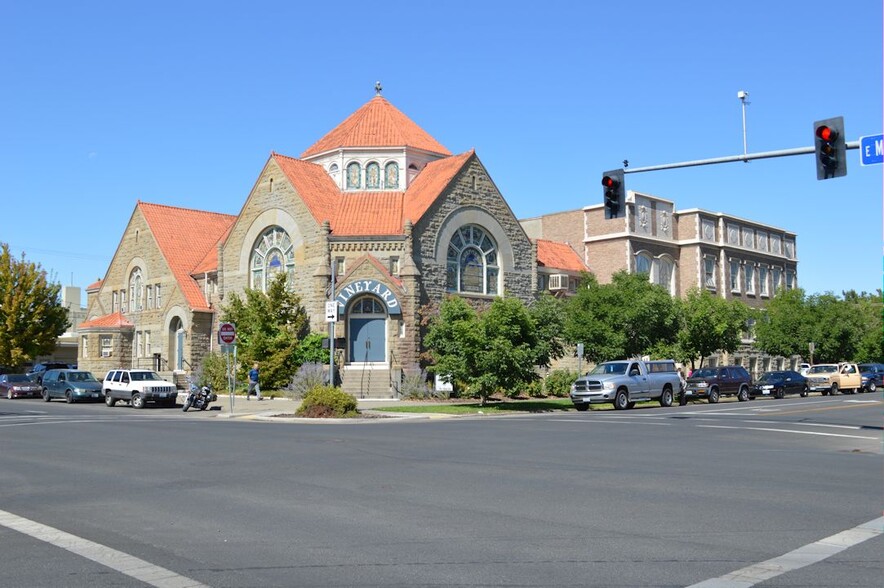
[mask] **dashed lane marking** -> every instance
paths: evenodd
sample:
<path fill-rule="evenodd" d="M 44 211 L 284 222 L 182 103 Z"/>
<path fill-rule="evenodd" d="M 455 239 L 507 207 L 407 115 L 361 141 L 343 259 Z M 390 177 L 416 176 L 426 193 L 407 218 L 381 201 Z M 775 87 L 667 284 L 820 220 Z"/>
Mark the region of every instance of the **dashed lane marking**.
<path fill-rule="evenodd" d="M 208 586 L 197 581 L 128 554 L 34 521 L 0 510 L 0 525 L 32 537 L 86 558 L 145 583 L 160 588 L 209 588 Z"/>
<path fill-rule="evenodd" d="M 879 437 L 875 437 L 821 432 L 784 429 L 761 427 L 747 427 L 737 426 L 715 425 L 695 425 L 699 428 L 731 429 L 742 430 L 748 430 L 772 432 L 798 434 L 820 436 L 858 439 L 871 440 L 879 440 Z"/>
<path fill-rule="evenodd" d="M 794 570 L 802 568 L 819 562 L 867 540 L 874 538 L 884 533 L 884 517 L 879 517 L 861 525 L 799 548 L 781 556 L 737 570 L 728 574 L 692 585 L 687 588 L 747 588 Z"/>

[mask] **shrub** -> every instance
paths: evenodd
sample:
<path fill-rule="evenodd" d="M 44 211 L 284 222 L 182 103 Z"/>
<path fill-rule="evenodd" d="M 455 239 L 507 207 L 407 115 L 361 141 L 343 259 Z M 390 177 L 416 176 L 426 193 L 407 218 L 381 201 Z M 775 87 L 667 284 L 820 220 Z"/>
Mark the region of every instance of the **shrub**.
<path fill-rule="evenodd" d="M 436 391 L 432 383 L 427 380 L 427 374 L 426 370 L 421 370 L 416 366 L 411 369 L 403 370 L 402 382 L 400 388 L 400 394 L 403 398 L 415 400 L 436 399 L 445 397 L 447 393 Z"/>
<path fill-rule="evenodd" d="M 544 397 L 543 380 L 537 379 L 525 385 L 524 391 L 529 397 L 536 398 Z"/>
<path fill-rule="evenodd" d="M 356 398 L 336 388 L 322 385 L 316 386 L 306 393 L 296 414 L 303 417 L 314 418 L 335 418 L 354 417 L 358 415 Z"/>
<path fill-rule="evenodd" d="M 309 391 L 326 383 L 325 366 L 319 363 L 310 362 L 302 364 L 288 386 L 287 395 L 295 399 L 303 399 Z"/>
<path fill-rule="evenodd" d="M 552 370 L 545 379 L 545 390 L 547 396 L 564 397 L 569 396 L 571 384 L 577 379 L 579 375 L 577 371 L 565 370 Z"/>
<path fill-rule="evenodd" d="M 194 384 L 201 386 L 208 384 L 218 394 L 226 393 L 228 390 L 227 367 L 227 359 L 223 353 L 219 352 L 212 352 L 205 355 L 193 373 Z"/>

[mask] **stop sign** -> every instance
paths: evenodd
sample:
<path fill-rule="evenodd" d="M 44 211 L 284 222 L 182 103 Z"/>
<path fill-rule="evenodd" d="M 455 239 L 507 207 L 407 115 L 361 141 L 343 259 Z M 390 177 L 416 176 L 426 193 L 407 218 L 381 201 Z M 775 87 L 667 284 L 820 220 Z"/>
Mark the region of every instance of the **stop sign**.
<path fill-rule="evenodd" d="M 236 339 L 236 331 L 234 323 L 221 323 L 219 327 L 219 339 L 222 344 L 229 345 L 234 343 Z"/>

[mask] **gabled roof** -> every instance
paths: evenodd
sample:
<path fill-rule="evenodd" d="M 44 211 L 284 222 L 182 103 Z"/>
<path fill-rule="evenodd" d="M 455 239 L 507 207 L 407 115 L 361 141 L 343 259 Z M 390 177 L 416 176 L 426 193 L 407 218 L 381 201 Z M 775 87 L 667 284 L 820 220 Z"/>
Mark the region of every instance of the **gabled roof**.
<path fill-rule="evenodd" d="M 575 272 L 588 271 L 590 270 L 571 246 L 566 243 L 537 239 L 537 260 L 540 265 L 549 268 Z"/>
<path fill-rule="evenodd" d="M 280 168 L 300 195 L 305 204 L 310 210 L 315 220 L 320 224 L 326 220 L 333 221 L 337 216 L 342 204 L 343 195 L 322 166 L 275 153 L 271 153 L 271 157 L 276 161 Z"/>
<path fill-rule="evenodd" d="M 114 313 L 83 322 L 77 328 L 81 330 L 92 328 L 129 328 L 135 326 L 129 321 L 128 321 L 120 311 Z"/>
<path fill-rule="evenodd" d="M 194 310 L 209 310 L 204 296 L 199 286 L 191 276 L 193 270 L 203 262 L 236 220 L 235 216 L 225 214 L 140 202 L 136 205 L 143 215 L 159 247 L 164 258 L 190 306 Z"/>
<path fill-rule="evenodd" d="M 444 155 L 452 155 L 449 151 L 403 113 L 378 94 L 300 155 L 302 159 L 338 148 L 355 147 L 410 147 Z"/>
<path fill-rule="evenodd" d="M 90 292 L 97 291 L 99 290 L 104 280 L 100 279 L 86 287 L 86 293 Z"/>

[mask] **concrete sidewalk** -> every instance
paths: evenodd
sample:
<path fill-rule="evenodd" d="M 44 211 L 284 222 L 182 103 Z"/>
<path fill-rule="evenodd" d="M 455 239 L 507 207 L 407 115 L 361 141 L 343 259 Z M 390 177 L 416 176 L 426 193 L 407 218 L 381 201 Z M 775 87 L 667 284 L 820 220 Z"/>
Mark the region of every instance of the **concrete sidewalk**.
<path fill-rule="evenodd" d="M 258 417 L 279 418 L 278 415 L 290 415 L 293 419 L 301 401 L 285 398 L 265 398 L 260 402 L 253 397 L 248 400 L 242 395 L 231 396 L 218 394 L 218 400 L 210 404 L 205 413 L 220 418 L 254 418 Z M 358 410 L 363 411 L 407 404 L 411 402 L 392 399 L 357 399 Z M 403 418 L 417 416 L 404 414 Z M 304 419 L 314 421 L 324 419 Z M 183 404 L 183 400 L 179 404 Z"/>

